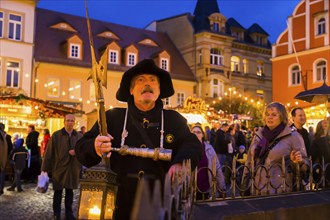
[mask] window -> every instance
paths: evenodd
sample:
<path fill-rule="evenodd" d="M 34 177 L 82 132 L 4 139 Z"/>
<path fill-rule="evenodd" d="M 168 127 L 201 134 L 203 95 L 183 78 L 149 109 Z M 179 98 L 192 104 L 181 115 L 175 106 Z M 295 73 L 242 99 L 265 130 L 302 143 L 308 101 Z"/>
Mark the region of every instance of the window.
<path fill-rule="evenodd" d="M 202 64 L 202 51 L 200 50 L 198 57 L 198 64 Z"/>
<path fill-rule="evenodd" d="M 300 71 L 298 66 L 294 66 L 291 70 L 291 85 L 298 85 L 302 82 L 299 81 L 301 81 L 300 76 Z"/>
<path fill-rule="evenodd" d="M 9 61 L 7 64 L 6 75 L 6 85 L 7 87 L 11 87 L 18 88 L 19 86 L 19 77 L 20 67 L 18 62 L 13 62 Z"/>
<path fill-rule="evenodd" d="M 243 72 L 244 74 L 248 73 L 248 61 L 245 59 L 243 59 Z"/>
<path fill-rule="evenodd" d="M 4 16 L 3 12 L 0 11 L 0 38 L 3 38 L 3 30 L 4 20 Z"/>
<path fill-rule="evenodd" d="M 9 14 L 9 30 L 8 37 L 9 39 L 18 40 L 18 41 L 21 40 L 22 22 L 21 16 L 12 14 Z"/>
<path fill-rule="evenodd" d="M 168 59 L 163 59 L 162 57 L 161 62 L 161 69 L 168 71 L 169 70 L 168 65 Z"/>
<path fill-rule="evenodd" d="M 261 100 L 265 99 L 264 98 L 264 91 L 262 90 L 256 90 L 257 97 Z"/>
<path fill-rule="evenodd" d="M 257 35 L 256 38 L 256 44 L 263 45 L 263 37 Z"/>
<path fill-rule="evenodd" d="M 319 61 L 316 65 L 316 79 L 317 83 L 318 81 L 322 81 L 326 79 L 326 62 L 324 61 Z"/>
<path fill-rule="evenodd" d="M 257 76 L 264 76 L 264 65 L 262 61 L 258 61 L 257 64 L 257 71 L 256 72 Z"/>
<path fill-rule="evenodd" d="M 163 98 L 163 103 L 165 106 L 169 106 L 170 104 L 170 98 L 169 97 L 164 99 Z"/>
<path fill-rule="evenodd" d="M 185 96 L 184 98 L 184 93 L 177 93 L 177 103 L 178 105 L 182 105 L 183 107 Z"/>
<path fill-rule="evenodd" d="M 114 64 L 118 64 L 118 51 L 113 50 L 109 50 L 109 63 Z"/>
<path fill-rule="evenodd" d="M 72 99 L 80 99 L 81 97 L 81 81 L 75 80 L 70 80 L 69 85 L 69 98 Z"/>
<path fill-rule="evenodd" d="M 210 51 L 210 64 L 215 65 L 216 65 L 220 66 L 224 64 L 224 59 L 219 50 L 214 48 L 213 47 Z"/>
<path fill-rule="evenodd" d="M 128 53 L 128 64 L 127 62 L 128 66 L 134 66 L 136 63 L 136 54 L 130 53 Z"/>
<path fill-rule="evenodd" d="M 326 22 L 324 18 L 320 18 L 322 19 L 319 19 L 317 26 L 318 30 L 317 28 L 317 33 L 318 35 L 325 34 L 326 32 Z"/>
<path fill-rule="evenodd" d="M 243 39 L 243 32 L 233 31 L 232 32 L 232 36 L 236 38 L 238 41 L 242 41 Z"/>
<path fill-rule="evenodd" d="M 220 28 L 218 27 L 220 27 L 219 23 L 215 22 L 214 24 L 213 22 L 213 31 L 216 32 L 220 32 Z"/>
<path fill-rule="evenodd" d="M 79 59 L 80 57 L 80 45 L 76 44 L 70 44 L 70 58 L 72 58 Z"/>
<path fill-rule="evenodd" d="M 90 83 L 90 88 L 89 99 L 95 101 L 96 99 L 95 91 L 95 87 L 94 83 Z"/>
<path fill-rule="evenodd" d="M 240 67 L 239 65 L 240 61 L 239 57 L 235 56 L 232 56 L 231 59 L 231 71 L 234 72 L 240 72 Z"/>
<path fill-rule="evenodd" d="M 60 80 L 57 78 L 48 78 L 47 83 L 48 84 L 45 84 L 46 89 L 47 87 L 47 96 L 50 97 L 59 97 L 60 89 Z"/>
<path fill-rule="evenodd" d="M 223 95 L 223 82 L 218 79 L 213 79 L 211 84 L 211 93 L 213 98 L 220 97 L 224 96 Z"/>

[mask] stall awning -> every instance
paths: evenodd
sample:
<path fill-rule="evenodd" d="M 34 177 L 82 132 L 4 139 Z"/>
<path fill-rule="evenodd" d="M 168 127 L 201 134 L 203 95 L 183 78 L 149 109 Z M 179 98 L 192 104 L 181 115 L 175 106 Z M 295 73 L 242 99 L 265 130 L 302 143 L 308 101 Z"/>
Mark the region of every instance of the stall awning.
<path fill-rule="evenodd" d="M 35 118 L 57 118 L 62 117 L 67 114 L 84 114 L 84 111 L 74 108 L 51 102 L 52 101 L 47 101 L 35 98 L 32 98 L 21 94 L 13 96 L 9 95 L 4 95 L 0 96 L 0 105 L 1 109 L 0 112 L 2 116 L 10 116 L 12 115 Z"/>

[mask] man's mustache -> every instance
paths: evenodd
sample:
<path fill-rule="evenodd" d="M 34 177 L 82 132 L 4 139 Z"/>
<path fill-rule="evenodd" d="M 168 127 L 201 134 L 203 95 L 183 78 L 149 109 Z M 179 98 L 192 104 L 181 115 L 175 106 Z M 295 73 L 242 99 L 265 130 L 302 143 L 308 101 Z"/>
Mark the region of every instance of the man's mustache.
<path fill-rule="evenodd" d="M 150 93 L 154 93 L 153 89 L 149 87 L 146 87 L 142 92 L 141 94 L 143 94 L 147 92 Z"/>

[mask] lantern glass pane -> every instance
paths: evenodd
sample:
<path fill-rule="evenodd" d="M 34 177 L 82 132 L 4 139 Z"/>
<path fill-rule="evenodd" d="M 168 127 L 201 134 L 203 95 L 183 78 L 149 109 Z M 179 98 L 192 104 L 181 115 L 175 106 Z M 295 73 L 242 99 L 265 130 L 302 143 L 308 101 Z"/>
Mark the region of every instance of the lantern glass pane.
<path fill-rule="evenodd" d="M 113 192 L 112 191 L 108 191 L 107 194 L 105 208 L 105 219 L 113 219 L 113 214 L 115 207 L 115 197 Z"/>
<path fill-rule="evenodd" d="M 101 191 L 85 191 L 85 190 L 80 193 L 82 193 L 80 201 L 79 216 L 80 219 L 100 219 L 101 211 L 102 200 L 102 196 L 103 192 Z"/>

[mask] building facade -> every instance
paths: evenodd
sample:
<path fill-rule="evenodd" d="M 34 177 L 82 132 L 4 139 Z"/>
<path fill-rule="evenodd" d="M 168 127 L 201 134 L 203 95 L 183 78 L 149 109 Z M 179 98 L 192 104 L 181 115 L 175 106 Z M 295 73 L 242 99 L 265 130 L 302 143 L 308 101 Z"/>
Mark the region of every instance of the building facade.
<path fill-rule="evenodd" d="M 36 15 L 35 55 L 34 90 L 34 95 L 44 100 L 60 103 L 71 106 L 76 106 L 89 113 L 96 109 L 95 98 L 95 90 L 93 82 L 87 79 L 91 70 L 91 53 L 86 18 L 37 8 Z M 124 72 L 141 60 L 146 59 L 152 59 L 162 68 L 170 72 L 173 82 L 175 91 L 175 95 L 165 100 L 165 105 L 173 106 L 182 105 L 185 97 L 193 95 L 193 89 L 196 83 L 195 77 L 179 52 L 168 36 L 162 33 L 120 25 L 102 21 L 95 20 L 91 20 L 91 25 L 94 48 L 96 56 L 98 61 L 103 59 L 105 53 L 109 56 L 105 62 L 108 68 L 107 75 L 108 87 L 103 89 L 105 100 L 106 109 L 119 106 L 124 106 L 125 104 L 118 101 L 115 97 L 122 76 Z"/>
<path fill-rule="evenodd" d="M 35 8 L 38 1 L 29 0 L 25 1 L 10 0 L 6 1 L 1 1 L 0 8 L 0 83 L 0 87 L 10 87 L 24 90 L 27 95 L 31 95 L 31 83 L 33 71 L 33 58 L 34 36 Z"/>
<path fill-rule="evenodd" d="M 285 103 L 290 109 L 296 106 L 305 107 L 314 106 L 305 110 L 309 112 L 308 117 L 317 119 L 324 118 L 326 111 L 324 105 L 316 109 L 316 105 L 293 98 L 300 92 L 319 87 L 326 82 L 328 86 L 330 81 L 329 77 L 330 61 L 330 25 L 329 0 L 302 0 L 295 8 L 292 14 L 288 19 L 288 27 L 281 33 L 273 47 L 272 63 L 273 69 L 273 99 Z"/>
<path fill-rule="evenodd" d="M 268 40 L 268 35 L 258 24 L 254 24 L 247 28 L 242 27 L 234 18 L 227 19 L 220 11 L 216 0 L 208 1 L 198 0 L 193 16 L 189 13 L 184 14 L 165 19 L 152 22 L 147 28 L 149 29 L 167 33 L 181 53 L 197 79 L 197 84 L 195 90 L 197 96 L 206 100 L 210 100 L 222 97 L 231 94 L 263 101 L 267 103 L 272 100 L 272 86 L 271 82 L 272 76 L 271 59 L 271 46 Z"/>

